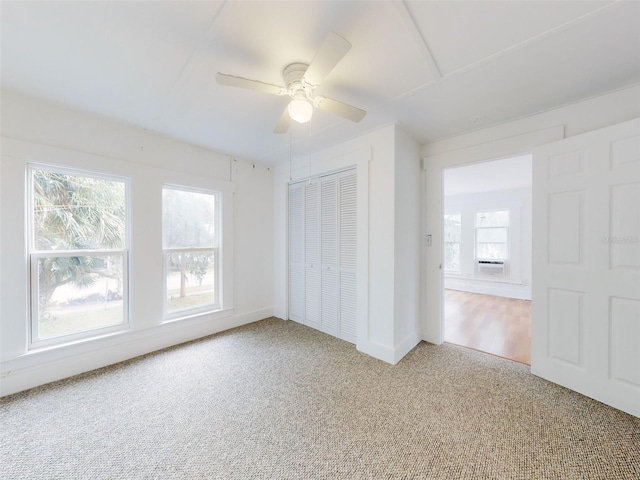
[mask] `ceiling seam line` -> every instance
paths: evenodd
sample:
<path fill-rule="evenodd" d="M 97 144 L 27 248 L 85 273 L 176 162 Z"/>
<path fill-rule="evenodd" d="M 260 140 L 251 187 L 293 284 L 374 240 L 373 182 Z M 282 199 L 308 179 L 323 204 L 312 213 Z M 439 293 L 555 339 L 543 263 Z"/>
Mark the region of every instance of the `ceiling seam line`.
<path fill-rule="evenodd" d="M 371 112 L 384 107 L 392 103 L 427 89 L 438 85 L 442 82 L 447 80 L 472 71 L 486 63 L 489 63 L 500 58 L 502 56 L 538 39 L 569 27 L 571 25 L 604 10 L 617 6 L 616 2 L 599 8 L 556 27 L 523 41 L 518 44 L 490 55 L 459 69 L 447 74 L 442 75 L 440 79 L 425 83 L 398 95 L 372 108 L 367 109 Z M 324 130 L 333 126 L 327 126 Z"/>
<path fill-rule="evenodd" d="M 551 28 L 508 47 L 503 49 L 443 75 L 443 78 L 451 78 L 475 69 L 498 59 L 505 55 L 512 53 L 533 43 L 544 38 L 563 31 L 580 22 L 584 21 L 592 16 L 612 8 L 618 6 L 617 1 L 603 6 Z"/>
<path fill-rule="evenodd" d="M 436 81 L 443 78 L 442 72 L 417 24 L 404 0 L 400 0 L 399 2 L 395 2 L 396 8 L 402 19 L 408 32 L 412 37 L 416 45 L 420 51 L 421 55 L 426 62 L 428 68 L 435 77 Z"/>
<path fill-rule="evenodd" d="M 196 54 L 203 51 L 208 48 L 211 43 L 211 33 L 228 0 L 224 0 L 220 5 L 212 18 L 210 23 L 203 36 L 203 42 L 200 47 L 194 48 L 191 52 L 188 59 L 184 63 L 168 90 L 168 93 L 178 91 L 183 88 L 187 80 L 185 79 L 187 75 L 185 73 L 192 64 Z M 153 122 L 157 128 L 160 128 L 165 112 L 161 112 Z"/>

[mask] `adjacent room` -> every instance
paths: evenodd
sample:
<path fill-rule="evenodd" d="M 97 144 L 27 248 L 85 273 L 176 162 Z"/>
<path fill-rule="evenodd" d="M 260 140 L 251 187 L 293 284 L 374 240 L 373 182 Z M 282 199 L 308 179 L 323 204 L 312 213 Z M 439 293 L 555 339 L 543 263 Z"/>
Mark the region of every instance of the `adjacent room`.
<path fill-rule="evenodd" d="M 514 157 L 448 169 L 444 171 L 444 214 L 443 218 L 444 260 L 444 297 L 445 341 L 494 354 L 530 365 L 531 331 L 531 297 L 532 219 L 531 215 L 532 179 L 532 155 Z"/>
<path fill-rule="evenodd" d="M 0 5 L 0 477 L 11 479 L 181 479 L 550 478 L 639 479 L 640 473 L 640 63 L 640 2 L 630 1 L 240 1 L 3 1 Z"/>

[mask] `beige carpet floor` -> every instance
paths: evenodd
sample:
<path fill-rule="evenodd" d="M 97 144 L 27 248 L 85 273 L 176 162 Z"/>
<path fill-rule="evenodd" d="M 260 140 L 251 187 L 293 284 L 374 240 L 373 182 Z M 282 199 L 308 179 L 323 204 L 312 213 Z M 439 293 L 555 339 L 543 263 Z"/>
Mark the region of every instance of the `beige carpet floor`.
<path fill-rule="evenodd" d="M 524 365 L 452 345 L 437 346 L 421 343 L 395 367 L 357 352 L 354 346 L 293 322 L 270 319 L 9 397 L 0 400 L 0 476 L 4 479 L 534 479 L 640 479 L 640 420 L 531 375 Z"/>

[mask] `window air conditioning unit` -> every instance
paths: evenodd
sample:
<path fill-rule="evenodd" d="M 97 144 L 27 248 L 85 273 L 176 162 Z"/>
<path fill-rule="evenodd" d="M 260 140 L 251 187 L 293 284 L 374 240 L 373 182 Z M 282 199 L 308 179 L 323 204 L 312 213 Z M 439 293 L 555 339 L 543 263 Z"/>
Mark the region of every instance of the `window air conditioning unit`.
<path fill-rule="evenodd" d="M 501 276 L 505 274 L 505 260 L 481 259 L 477 259 L 477 272 L 482 275 Z"/>

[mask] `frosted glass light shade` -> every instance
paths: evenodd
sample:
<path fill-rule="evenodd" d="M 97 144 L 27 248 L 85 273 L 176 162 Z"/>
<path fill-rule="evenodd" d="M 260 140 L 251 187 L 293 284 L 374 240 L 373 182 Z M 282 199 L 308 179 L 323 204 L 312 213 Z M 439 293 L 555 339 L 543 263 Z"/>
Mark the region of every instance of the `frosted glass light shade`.
<path fill-rule="evenodd" d="M 313 113 L 313 107 L 310 103 L 305 100 L 298 99 L 294 99 L 289 103 L 288 108 L 289 116 L 295 121 L 299 123 L 304 123 L 308 122 L 311 118 Z"/>

